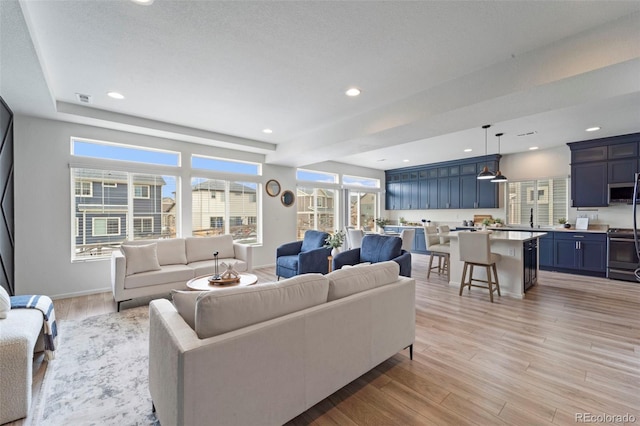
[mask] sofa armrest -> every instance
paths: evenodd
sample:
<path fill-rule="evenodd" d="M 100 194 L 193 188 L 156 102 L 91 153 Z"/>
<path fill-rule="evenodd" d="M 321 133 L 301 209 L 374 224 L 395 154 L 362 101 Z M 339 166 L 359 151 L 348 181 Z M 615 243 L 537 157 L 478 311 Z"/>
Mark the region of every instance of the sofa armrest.
<path fill-rule="evenodd" d="M 302 241 L 296 241 L 292 242 L 283 244 L 276 248 L 276 258 L 283 256 L 294 255 L 299 254 L 302 246 Z"/>
<path fill-rule="evenodd" d="M 318 273 L 327 274 L 329 270 L 328 258 L 331 254 L 331 248 L 320 248 L 299 253 L 298 270 L 298 274 L 313 273 Z"/>
<path fill-rule="evenodd" d="M 398 263 L 400 267 L 399 275 L 407 277 L 411 277 L 411 253 L 404 250 L 402 250 L 402 254 L 392 260 Z"/>
<path fill-rule="evenodd" d="M 360 249 L 358 248 L 340 252 L 333 258 L 333 270 L 337 270 L 341 268 L 346 265 L 355 265 L 360 263 Z"/>
<path fill-rule="evenodd" d="M 111 257 L 111 284 L 115 302 L 119 302 L 126 299 L 121 294 L 124 290 L 124 283 L 126 272 L 126 258 L 120 250 L 113 250 Z"/>
<path fill-rule="evenodd" d="M 247 244 L 243 244 L 234 242 L 233 244 L 234 252 L 234 258 L 244 261 L 247 265 L 246 272 L 252 272 L 252 266 L 253 246 Z"/>

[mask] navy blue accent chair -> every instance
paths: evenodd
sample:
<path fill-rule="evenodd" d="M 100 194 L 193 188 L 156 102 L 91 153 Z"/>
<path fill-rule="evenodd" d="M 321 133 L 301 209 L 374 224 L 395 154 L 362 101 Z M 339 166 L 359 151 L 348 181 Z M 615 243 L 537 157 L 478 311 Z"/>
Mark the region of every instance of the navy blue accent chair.
<path fill-rule="evenodd" d="M 333 270 L 339 269 L 346 265 L 354 265 L 366 262 L 374 263 L 393 260 L 399 264 L 400 268 L 399 275 L 409 277 L 411 276 L 411 254 L 402 249 L 402 239 L 394 236 L 368 234 L 364 236 L 361 246 L 362 247 L 341 252 L 333 257 Z"/>
<path fill-rule="evenodd" d="M 328 257 L 331 253 L 331 248 L 324 248 L 325 241 L 329 235 L 329 233 L 312 230 L 306 230 L 303 241 L 299 241 L 283 244 L 276 248 L 276 274 L 278 278 L 282 277 L 287 278 L 306 273 L 318 273 L 327 274 L 329 268 L 328 261 Z"/>

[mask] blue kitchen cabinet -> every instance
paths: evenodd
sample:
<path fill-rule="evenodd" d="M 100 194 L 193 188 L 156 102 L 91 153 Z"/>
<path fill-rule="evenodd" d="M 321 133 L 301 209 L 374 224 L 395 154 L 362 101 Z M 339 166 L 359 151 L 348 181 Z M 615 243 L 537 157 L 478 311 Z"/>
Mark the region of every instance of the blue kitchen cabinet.
<path fill-rule="evenodd" d="M 601 162 L 571 165 L 571 207 L 603 207 L 608 206 L 608 163 L 605 161 Z"/>
<path fill-rule="evenodd" d="M 553 270 L 565 272 L 601 276 L 606 276 L 606 259 L 607 247 L 606 234 L 594 233 L 568 232 L 556 232 L 554 236 L 554 257 Z"/>
<path fill-rule="evenodd" d="M 539 243 L 538 247 L 539 255 L 539 265 L 540 269 L 551 269 L 554 264 L 554 232 L 549 232 L 544 236 L 539 238 Z"/>
<path fill-rule="evenodd" d="M 413 246 L 413 252 L 423 254 L 428 254 L 427 250 L 426 249 L 426 245 L 424 229 L 420 227 L 421 228 L 416 228 L 416 231 Z"/>

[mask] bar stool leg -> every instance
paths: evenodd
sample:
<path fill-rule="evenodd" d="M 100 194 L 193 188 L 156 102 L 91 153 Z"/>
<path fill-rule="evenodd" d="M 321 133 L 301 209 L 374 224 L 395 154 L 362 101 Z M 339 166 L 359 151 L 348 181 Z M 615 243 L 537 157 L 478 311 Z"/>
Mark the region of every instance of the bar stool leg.
<path fill-rule="evenodd" d="M 464 264 L 462 277 L 460 287 L 459 294 L 461 297 L 464 288 L 467 284 L 467 283 L 466 279 L 469 265 L 466 261 Z"/>
<path fill-rule="evenodd" d="M 491 269 L 491 265 L 487 265 L 485 266 L 487 278 L 487 283 L 489 291 L 490 299 L 491 303 L 493 303 L 493 289 L 492 284 Z"/>
<path fill-rule="evenodd" d="M 434 255 L 433 251 L 432 253 L 431 251 L 429 265 L 428 264 L 427 280 L 430 276 L 430 275 L 432 267 Z"/>
<path fill-rule="evenodd" d="M 494 262 L 492 265 L 492 267 L 495 280 L 496 289 L 497 289 L 498 296 L 501 296 L 499 283 L 496 265 Z"/>

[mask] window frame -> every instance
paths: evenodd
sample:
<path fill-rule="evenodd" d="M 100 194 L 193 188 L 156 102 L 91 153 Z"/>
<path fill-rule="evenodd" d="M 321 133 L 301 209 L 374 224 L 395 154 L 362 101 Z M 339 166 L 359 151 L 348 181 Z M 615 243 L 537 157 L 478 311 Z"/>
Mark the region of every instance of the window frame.
<path fill-rule="evenodd" d="M 93 196 L 93 181 L 83 180 L 78 180 L 80 181 L 75 181 L 75 184 L 80 184 L 80 194 L 76 193 L 78 188 L 74 188 L 75 197 L 88 198 L 92 198 Z M 84 189 L 82 184 L 88 184 L 89 189 L 89 193 L 85 195 L 85 194 L 82 193 Z"/>
<path fill-rule="evenodd" d="M 122 235 L 121 224 L 121 217 L 101 216 L 103 217 L 91 217 L 92 222 L 91 237 L 110 237 Z M 106 224 L 105 223 L 106 234 L 96 234 L 95 232 L 96 228 L 95 224 L 97 220 L 105 220 Z M 109 233 L 109 220 L 117 220 L 117 225 L 118 233 Z"/>

